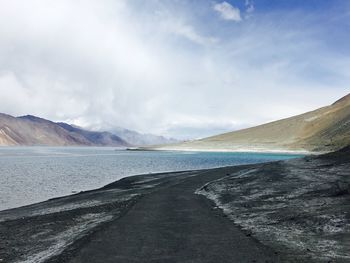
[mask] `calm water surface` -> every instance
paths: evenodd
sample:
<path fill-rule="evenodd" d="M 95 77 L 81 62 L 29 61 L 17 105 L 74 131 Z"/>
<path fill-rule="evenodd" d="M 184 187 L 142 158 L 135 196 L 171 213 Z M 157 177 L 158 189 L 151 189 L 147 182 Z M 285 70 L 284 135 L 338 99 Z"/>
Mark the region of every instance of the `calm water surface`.
<path fill-rule="evenodd" d="M 76 192 L 100 187 L 127 176 L 139 174 L 160 172 L 210 168 L 233 165 L 256 163 L 300 157 L 300 155 L 256 153 L 216 153 L 182 152 L 146 152 L 115 150 L 114 148 L 62 147 L 0 147 L 0 210 L 21 206 Z"/>

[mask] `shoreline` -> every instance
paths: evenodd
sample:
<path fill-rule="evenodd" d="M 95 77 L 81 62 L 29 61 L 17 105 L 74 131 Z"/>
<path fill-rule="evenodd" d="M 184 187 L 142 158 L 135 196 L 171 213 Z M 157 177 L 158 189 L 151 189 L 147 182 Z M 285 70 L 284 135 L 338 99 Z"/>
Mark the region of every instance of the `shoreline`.
<path fill-rule="evenodd" d="M 51 199 L 47 201 L 9 210 L 0 211 L 0 258 L 9 263 L 16 262 L 70 262 L 72 255 L 76 256 L 90 244 L 91 240 L 97 235 L 108 235 L 103 231 L 118 223 L 132 211 L 135 205 L 139 204 L 141 210 L 144 206 L 142 201 L 152 197 L 157 197 L 159 192 L 162 192 L 161 198 L 167 198 L 169 188 L 180 192 L 174 196 L 177 200 L 177 195 L 182 194 L 183 186 L 179 189 L 176 185 L 191 186 L 187 194 L 199 199 L 206 204 L 202 210 L 210 215 L 214 205 L 210 201 L 195 194 L 195 190 L 201 186 L 208 180 L 224 176 L 229 172 L 236 171 L 253 165 L 236 166 L 188 171 L 138 175 L 124 178 L 100 188 L 68 196 Z M 218 219 L 233 231 L 242 238 L 246 239 L 250 246 L 257 254 L 246 253 L 243 257 L 256 258 L 267 253 L 267 258 L 276 257 L 274 253 L 263 245 L 258 243 L 252 238 L 247 236 L 239 229 L 229 222 L 225 216 L 218 211 L 221 215 Z M 90 256 L 86 259 L 75 262 L 109 262 L 104 255 L 97 259 L 89 261 Z M 208 243 L 217 242 L 216 238 L 220 238 L 222 231 L 218 231 L 215 239 L 206 240 Z M 87 250 L 94 254 L 99 254 L 94 245 Z M 213 220 L 216 222 L 217 218 L 213 215 L 207 218 L 208 215 L 200 218 Z M 166 207 L 173 202 L 163 204 L 165 205 L 167 212 L 163 211 L 161 215 L 171 211 Z M 145 209 L 145 216 L 155 210 L 151 209 Z M 136 245 L 139 238 L 135 237 L 131 242 Z M 108 242 L 109 238 L 103 236 L 102 240 Z M 181 223 L 183 215 L 181 215 L 177 224 Z M 179 209 L 183 210 L 183 205 L 179 205 Z M 193 235 L 184 230 L 184 234 Z M 158 244 L 157 240 L 151 239 L 150 243 L 154 241 Z M 130 219 L 125 223 L 130 225 Z M 130 233 L 125 235 L 130 239 Z M 132 252 L 128 257 L 134 257 Z M 172 230 L 167 228 L 163 231 Z M 204 175 L 209 178 L 205 180 Z M 142 235 L 143 230 L 138 233 Z M 248 247 L 243 247 L 243 251 Z"/>
<path fill-rule="evenodd" d="M 54 148 L 50 147 L 48 149 L 38 148 L 24 148 L 23 153 L 18 154 L 19 160 L 17 158 L 15 149 L 1 152 L 2 159 L 1 160 L 5 165 L 10 164 L 6 169 L 12 169 L 17 163 L 23 159 L 34 165 L 37 161 L 31 158 L 55 158 L 60 165 L 64 165 L 64 161 L 76 158 L 78 162 L 83 162 L 85 158 L 90 158 L 89 154 L 99 156 L 105 155 L 112 161 L 112 155 L 122 155 L 121 159 L 131 158 L 136 161 L 141 160 L 141 165 L 134 167 L 125 165 L 121 168 L 112 169 L 107 167 L 109 172 L 103 172 L 103 177 L 100 179 L 94 175 L 93 170 L 89 169 L 81 172 L 89 175 L 81 178 L 82 184 L 77 181 L 72 186 L 65 184 L 65 181 L 61 184 L 59 178 L 64 178 L 64 180 L 70 180 L 65 171 L 61 175 L 59 169 L 57 172 L 49 170 L 48 176 L 45 176 L 45 167 L 40 166 L 43 172 L 39 177 L 42 179 L 33 180 L 27 184 L 17 183 L 15 179 L 11 179 L 6 180 L 11 174 L 11 170 L 5 176 L 5 182 L 3 195 L 0 199 L 0 211 L 32 204 L 45 201 L 49 199 L 68 195 L 101 187 L 114 181 L 122 177 L 128 177 L 131 175 L 137 175 L 145 173 L 174 172 L 174 171 L 213 168 L 218 168 L 222 166 L 228 166 L 246 162 L 254 162 L 269 161 L 269 159 L 284 159 L 300 157 L 302 155 L 289 154 L 263 153 L 243 153 L 231 154 L 211 153 L 209 154 L 196 152 L 191 158 L 187 155 L 195 152 L 158 152 L 154 154 L 145 152 L 140 154 L 124 151 L 116 151 L 115 148 L 109 148 L 100 152 L 95 152 L 95 148 L 91 150 L 85 148 L 73 148 L 69 147 L 67 151 L 61 148 Z M 156 156 L 169 156 L 169 154 L 177 158 L 168 165 L 164 165 L 161 161 L 157 161 Z M 18 178 L 17 181 L 26 181 L 29 176 L 24 177 L 16 171 L 13 178 Z M 152 158 L 156 161 L 152 167 L 148 167 L 146 162 L 147 158 Z M 209 158 L 214 159 L 219 161 L 199 162 L 195 162 L 199 158 L 205 161 Z M 20 191 L 17 196 L 11 197 L 13 191 Z M 96 178 L 90 184 L 89 177 Z M 72 172 L 80 173 L 67 166 Z M 53 179 L 49 181 L 46 179 L 49 175 Z M 182 165 L 179 160 L 183 160 L 186 164 Z M 26 198 L 21 195 L 21 193 L 26 193 Z M 44 162 L 38 159 L 39 164 Z M 27 175 L 31 175 L 30 169 Z M 42 180 L 43 184 L 39 185 Z M 53 191 L 46 189 L 51 189 L 52 187 Z M 9 162 L 6 161 L 9 157 Z M 14 187 L 10 188 L 12 184 Z"/>
<path fill-rule="evenodd" d="M 241 149 L 211 149 L 189 148 L 173 148 L 169 147 L 169 148 L 165 147 L 159 148 L 136 147 L 134 148 L 128 148 L 125 150 L 130 151 L 156 151 L 163 152 L 161 151 L 168 152 L 203 152 L 224 153 L 258 153 L 265 154 L 263 153 L 270 154 L 287 154 L 294 155 L 292 154 L 309 155 L 316 155 L 325 154 L 329 152 L 318 152 L 314 151 L 298 150 L 288 150 L 278 149 L 274 150 L 258 149 L 247 149 L 249 148 Z"/>
<path fill-rule="evenodd" d="M 208 169 L 138 175 L 124 178 L 100 188 L 23 207 L 0 211 L 0 258 L 9 263 L 20 262 L 112 262 L 117 257 L 131 261 L 144 262 L 144 258 L 158 260 L 166 255 L 181 260 L 192 258 L 194 261 L 200 257 L 202 262 L 213 262 L 208 260 L 220 258 L 222 262 L 251 262 L 260 258 L 274 262 L 316 262 L 336 259 L 337 262 L 347 262 L 346 257 L 342 254 L 344 241 L 350 235 L 344 227 L 348 223 L 343 217 L 335 218 L 341 212 L 350 212 L 350 206 L 344 201 L 350 192 L 345 176 L 349 171 L 349 154 L 339 153 L 320 156 L 313 156 L 285 161 L 275 161 L 266 163 L 242 165 Z M 291 207 L 307 208 L 301 217 L 289 216 L 281 206 L 271 207 L 273 213 L 281 220 L 275 227 L 283 226 L 285 221 L 291 229 L 286 232 L 294 233 L 303 226 L 306 237 L 315 231 L 311 229 L 320 225 L 335 232 L 315 232 L 319 235 L 305 239 L 314 242 L 298 248 L 294 246 L 299 237 L 292 235 L 293 240 L 281 242 L 273 236 L 269 236 L 270 231 L 264 233 L 258 232 L 276 220 L 246 224 L 259 215 L 264 216 L 263 211 L 254 209 L 256 196 L 258 188 L 276 187 L 271 182 L 271 176 L 277 177 L 272 180 L 278 182 L 279 174 L 283 180 L 285 193 L 276 192 L 272 189 L 267 192 L 261 192 Z M 288 195 L 294 188 L 298 190 L 306 186 L 303 195 L 294 195 L 298 203 L 292 205 L 280 198 Z M 333 247 L 319 246 L 314 237 L 327 242 L 331 240 L 339 242 Z M 308 185 L 303 181 L 304 177 L 312 179 L 315 183 Z M 247 197 L 242 206 L 236 206 L 242 197 Z M 310 193 L 319 201 L 308 202 Z M 231 198 L 242 189 L 248 192 Z M 323 221 L 318 221 L 317 213 L 321 213 Z M 144 244 L 148 244 L 146 249 L 140 249 Z M 116 243 L 121 250 L 114 250 Z M 304 224 L 310 220 L 313 225 Z M 317 249 L 324 249 L 316 255 Z M 248 184 L 260 180 L 257 184 Z M 237 199 L 237 203 L 229 202 Z"/>

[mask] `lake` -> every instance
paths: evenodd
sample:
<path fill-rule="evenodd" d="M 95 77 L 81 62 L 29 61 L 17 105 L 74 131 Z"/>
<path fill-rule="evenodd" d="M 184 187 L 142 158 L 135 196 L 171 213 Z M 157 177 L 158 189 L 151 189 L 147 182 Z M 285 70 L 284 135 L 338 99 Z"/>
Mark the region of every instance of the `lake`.
<path fill-rule="evenodd" d="M 26 205 L 56 197 L 91 189 L 98 188 L 127 176 L 150 173 L 199 169 L 266 162 L 301 157 L 301 155 L 297 155 L 273 153 L 229 153 L 207 152 L 169 152 L 147 151 L 128 151 L 105 147 L 0 147 L 0 210 Z"/>

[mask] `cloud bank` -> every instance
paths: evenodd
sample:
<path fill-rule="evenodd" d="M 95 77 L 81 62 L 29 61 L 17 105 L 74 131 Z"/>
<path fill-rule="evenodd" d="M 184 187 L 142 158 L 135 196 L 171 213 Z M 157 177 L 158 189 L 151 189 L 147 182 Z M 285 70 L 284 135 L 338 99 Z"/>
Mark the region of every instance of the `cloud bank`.
<path fill-rule="evenodd" d="M 84 1 L 0 0 L 0 111 L 14 115 L 31 114 L 58 121 L 64 121 L 94 129 L 110 129 L 120 127 L 180 138 L 196 138 L 236 129 L 300 113 L 330 103 L 349 91 L 348 85 L 350 78 L 348 70 L 350 64 L 347 48 L 339 45 L 347 42 L 340 30 L 345 28 L 347 6 L 340 7 L 345 17 L 325 23 L 327 12 L 312 14 L 298 10 L 285 12 L 278 10 L 259 12 L 258 5 L 248 19 L 242 19 L 240 10 L 252 9 L 253 4 L 242 0 L 240 6 L 235 7 L 227 2 L 217 3 L 218 7 L 214 11 L 212 1 L 191 2 L 187 1 L 93 0 Z"/>

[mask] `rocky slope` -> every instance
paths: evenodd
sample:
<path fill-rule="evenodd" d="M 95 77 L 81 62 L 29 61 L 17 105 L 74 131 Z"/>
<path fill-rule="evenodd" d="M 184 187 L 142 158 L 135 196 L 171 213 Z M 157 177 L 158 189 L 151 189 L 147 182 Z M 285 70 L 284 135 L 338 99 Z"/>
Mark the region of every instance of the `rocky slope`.
<path fill-rule="evenodd" d="M 176 144 L 169 146 L 156 146 L 151 149 L 166 150 L 202 150 L 233 151 L 248 151 L 246 150 L 258 151 L 330 151 L 339 149 L 346 145 L 350 144 L 350 93 L 331 105 L 309 112 L 300 115 L 277 121 L 250 128 L 218 135 L 199 140 Z"/>
<path fill-rule="evenodd" d="M 127 142 L 115 135 L 107 132 L 95 132 L 83 130 L 84 129 L 75 128 L 67 124 L 57 123 L 30 115 L 19 117 L 15 117 L 0 113 L 0 146 L 17 146 L 21 145 L 30 146 L 34 145 L 57 146 L 117 146 L 115 147 L 124 146 L 130 146 Z"/>

